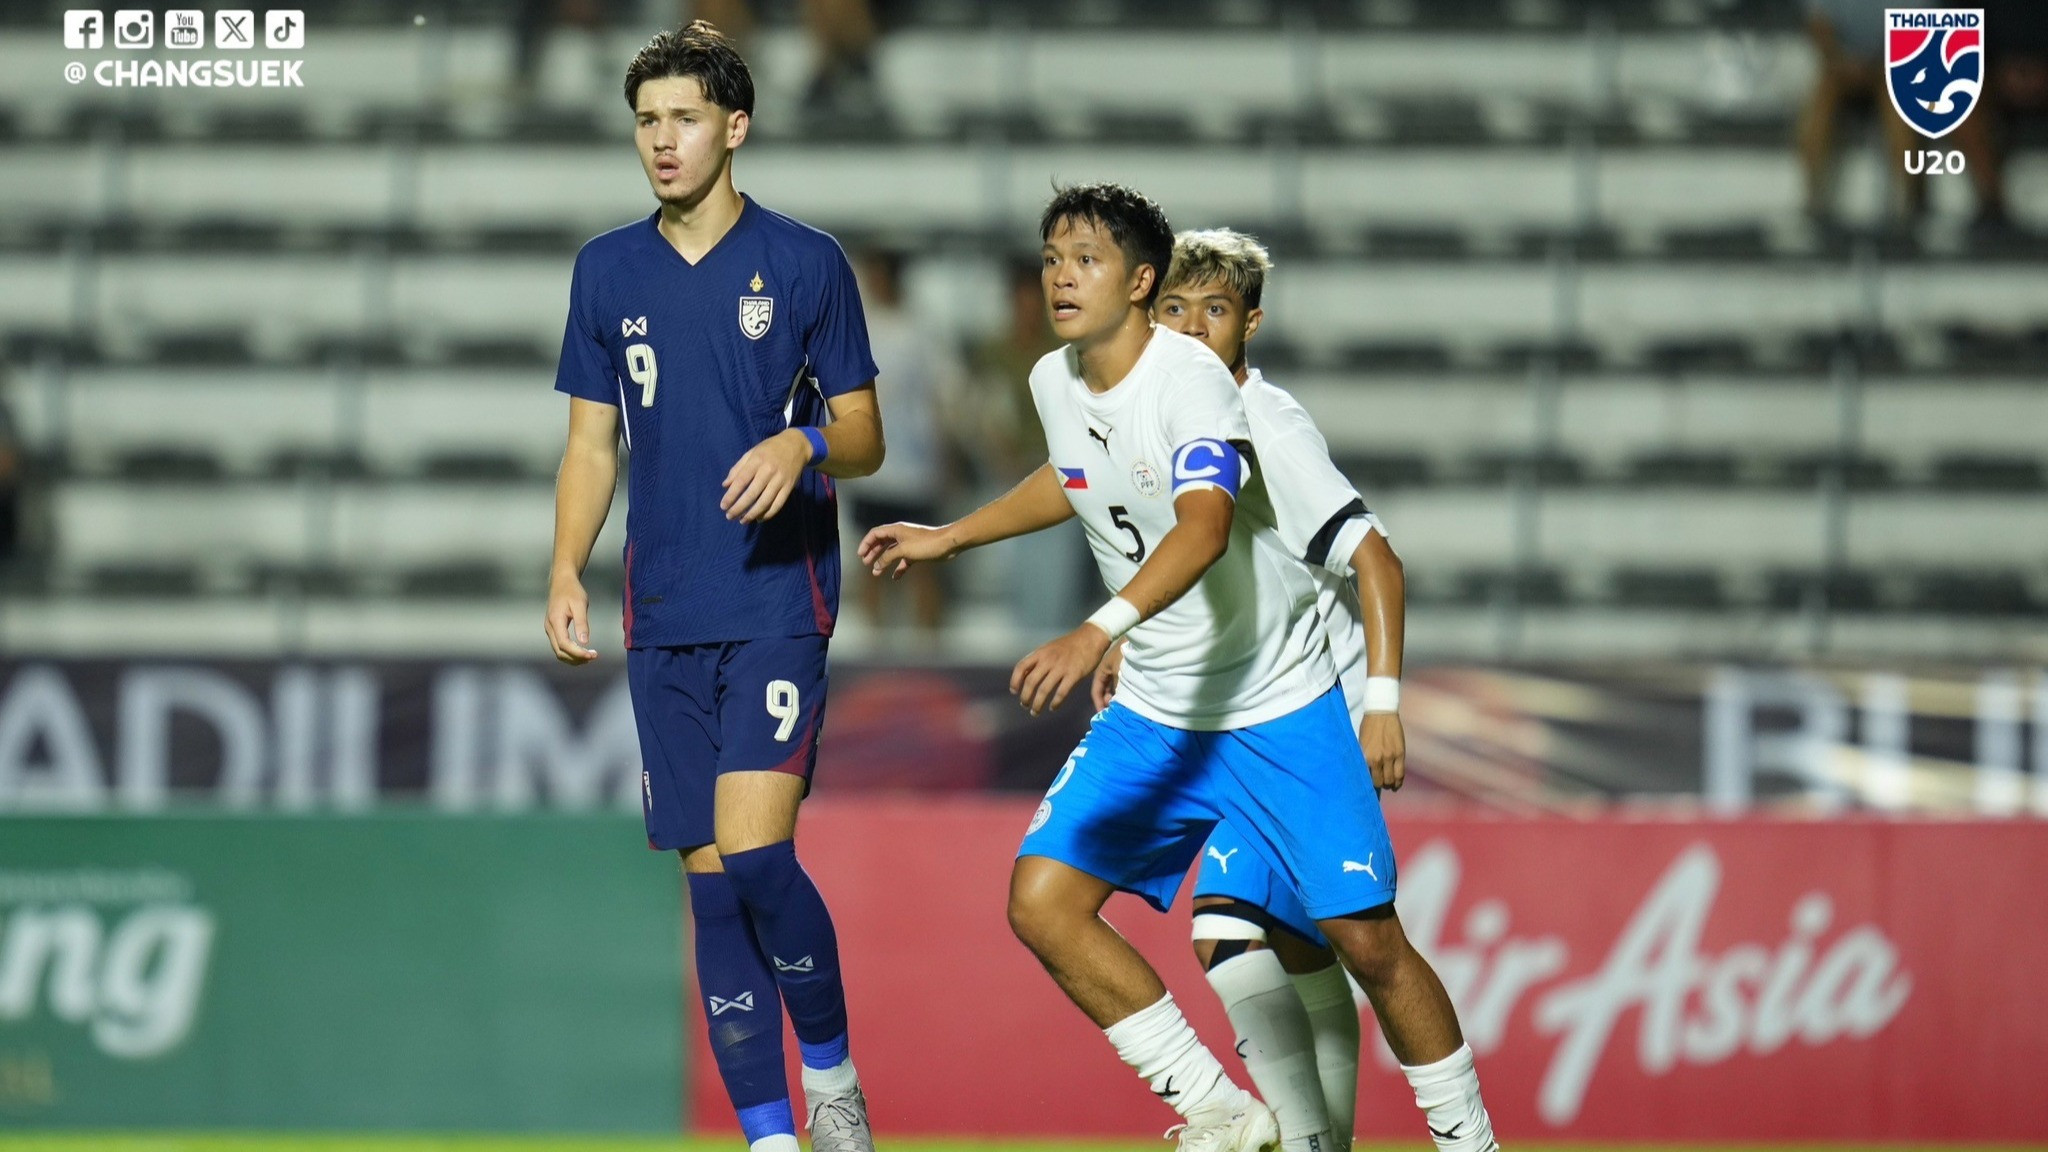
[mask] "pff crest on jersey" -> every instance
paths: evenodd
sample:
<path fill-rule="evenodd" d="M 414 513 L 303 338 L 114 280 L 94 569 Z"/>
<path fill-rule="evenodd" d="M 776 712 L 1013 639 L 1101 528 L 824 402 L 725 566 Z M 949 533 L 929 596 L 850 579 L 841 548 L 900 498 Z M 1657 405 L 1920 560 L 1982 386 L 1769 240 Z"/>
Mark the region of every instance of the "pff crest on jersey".
<path fill-rule="evenodd" d="M 1984 76 L 1985 26 L 1983 9 L 1935 8 L 1886 9 L 1887 89 L 1894 109 L 1905 122 L 1926 138 L 1938 139 L 1959 128 L 1979 104 Z"/>
<path fill-rule="evenodd" d="M 1150 463 L 1141 459 L 1134 463 L 1131 472 L 1131 482 L 1134 489 L 1143 497 L 1156 497 L 1163 491 L 1164 487 L 1160 474 Z"/>

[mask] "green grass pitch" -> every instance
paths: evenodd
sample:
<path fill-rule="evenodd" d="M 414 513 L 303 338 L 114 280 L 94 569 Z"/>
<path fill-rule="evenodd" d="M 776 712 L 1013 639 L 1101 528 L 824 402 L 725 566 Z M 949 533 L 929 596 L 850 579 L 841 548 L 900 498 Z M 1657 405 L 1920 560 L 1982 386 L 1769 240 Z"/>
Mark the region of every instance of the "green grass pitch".
<path fill-rule="evenodd" d="M 0 1152 L 744 1152 L 738 1137 L 721 1140 L 652 1140 L 648 1138 L 546 1138 L 542 1136 L 249 1136 L 237 1134 L 0 1134 Z M 888 1152 L 1165 1152 L 1169 1146 L 1160 1140 L 1054 1142 L 1050 1140 L 882 1140 Z M 1538 1142 L 1515 1146 L 1545 1152 L 1849 1152 L 1854 1144 L 1559 1144 Z M 1358 1144 L 1355 1152 L 1427 1152 L 1427 1144 L 1418 1141 L 1405 1144 Z M 1917 1146 L 1884 1143 L 1883 1152 L 1960 1152 L 1966 1145 Z M 2000 1152 L 2021 1152 L 2021 1146 L 2002 1144 Z"/>

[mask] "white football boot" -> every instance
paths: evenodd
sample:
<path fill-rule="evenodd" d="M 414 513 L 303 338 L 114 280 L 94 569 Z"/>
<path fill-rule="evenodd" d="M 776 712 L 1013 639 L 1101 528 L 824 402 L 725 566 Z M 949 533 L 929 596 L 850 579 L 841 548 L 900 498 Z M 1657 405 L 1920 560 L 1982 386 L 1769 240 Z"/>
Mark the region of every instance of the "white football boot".
<path fill-rule="evenodd" d="M 1204 1112 L 1192 1120 L 1167 1131 L 1167 1139 L 1178 1137 L 1178 1152 L 1275 1152 L 1281 1142 L 1277 1121 L 1268 1107 L 1245 1090 L 1237 1089 L 1235 1101 L 1228 1108 Z"/>

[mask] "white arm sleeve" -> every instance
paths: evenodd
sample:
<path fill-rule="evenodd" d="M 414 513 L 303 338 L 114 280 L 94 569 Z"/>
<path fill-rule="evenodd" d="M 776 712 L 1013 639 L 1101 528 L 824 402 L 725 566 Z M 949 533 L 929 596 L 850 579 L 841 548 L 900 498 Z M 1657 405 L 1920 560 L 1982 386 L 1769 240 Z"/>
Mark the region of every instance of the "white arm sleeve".
<path fill-rule="evenodd" d="M 1355 489 L 1331 461 L 1326 442 L 1313 427 L 1292 429 L 1276 437 L 1254 441 L 1281 540 L 1295 557 L 1343 576 L 1351 575 L 1351 556 L 1367 532 L 1376 528 L 1386 534 Z"/>
<path fill-rule="evenodd" d="M 1369 510 L 1346 519 L 1335 535 L 1328 553 L 1322 564 L 1325 569 L 1341 577 L 1350 578 L 1354 573 L 1353 558 L 1358 548 L 1370 533 L 1377 531 L 1384 538 L 1388 538 L 1386 530 L 1376 515 Z"/>

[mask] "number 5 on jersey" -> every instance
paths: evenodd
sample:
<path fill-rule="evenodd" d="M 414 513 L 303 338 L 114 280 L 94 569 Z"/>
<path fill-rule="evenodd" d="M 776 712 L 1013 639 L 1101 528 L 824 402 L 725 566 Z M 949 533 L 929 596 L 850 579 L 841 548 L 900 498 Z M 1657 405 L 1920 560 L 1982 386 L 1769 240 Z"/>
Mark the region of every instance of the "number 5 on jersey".
<path fill-rule="evenodd" d="M 1109 506 L 1112 523 L 1117 528 L 1130 534 L 1135 548 L 1122 554 L 1135 563 L 1141 563 L 1146 555 L 1146 545 L 1139 529 L 1128 518 L 1128 507 L 1120 505 Z"/>
<path fill-rule="evenodd" d="M 650 345 L 645 343 L 634 343 L 624 350 L 630 378 L 641 387 L 640 405 L 644 408 L 651 407 L 654 401 L 658 378 L 658 368 L 654 352 Z"/>

